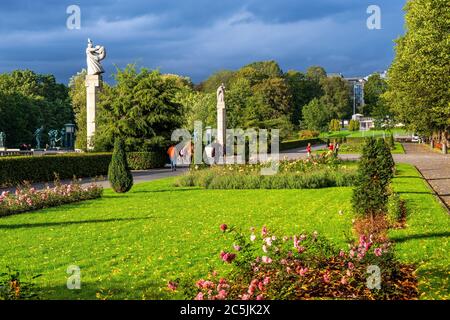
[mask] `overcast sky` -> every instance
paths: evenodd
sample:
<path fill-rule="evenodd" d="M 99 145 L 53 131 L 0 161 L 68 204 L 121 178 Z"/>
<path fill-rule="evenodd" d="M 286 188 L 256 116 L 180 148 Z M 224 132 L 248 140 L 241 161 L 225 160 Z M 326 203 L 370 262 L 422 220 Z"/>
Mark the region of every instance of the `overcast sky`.
<path fill-rule="evenodd" d="M 405 0 L 175 0 L 109 0 L 105 1 L 27 0 L 0 0 L 0 72 L 8 72 L 15 69 L 31 69 L 37 72 L 54 74 L 59 82 L 67 83 L 70 76 L 85 68 L 85 50 L 88 36 L 97 44 L 104 45 L 107 51 L 107 57 L 103 64 L 106 70 L 105 78 L 109 79 L 116 66 L 121 67 L 133 62 L 148 68 L 158 68 L 165 73 L 175 73 L 190 77 L 197 83 L 220 69 L 236 69 L 250 62 L 262 60 L 277 60 L 284 71 L 294 69 L 304 71 L 309 65 L 321 65 L 329 72 L 340 72 L 347 76 L 362 76 L 386 69 L 392 61 L 394 40 L 403 33 Z M 369 30 L 365 24 L 369 14 L 365 11 L 370 4 L 378 5 L 381 9 L 381 30 Z M 67 28 L 66 23 L 68 16 L 66 10 L 69 5 L 78 5 L 81 10 L 81 28 L 73 31 Z"/>

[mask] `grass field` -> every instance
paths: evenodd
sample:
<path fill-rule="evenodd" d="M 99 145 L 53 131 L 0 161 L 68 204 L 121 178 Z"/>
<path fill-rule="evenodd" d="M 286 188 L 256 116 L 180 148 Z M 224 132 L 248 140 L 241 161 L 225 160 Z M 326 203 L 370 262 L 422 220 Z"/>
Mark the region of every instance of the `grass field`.
<path fill-rule="evenodd" d="M 363 144 L 361 143 L 342 143 L 340 148 L 339 150 L 339 154 L 357 154 L 361 153 Z M 395 142 L 394 147 L 391 151 L 392 154 L 404 154 L 405 152 L 402 144 L 398 142 Z M 315 154 L 320 154 L 326 152 L 328 152 L 328 149 L 323 148 L 325 149 L 322 149 L 316 150 L 311 153 Z"/>
<path fill-rule="evenodd" d="M 320 138 L 325 138 L 323 139 L 332 138 L 341 138 L 345 137 L 349 138 L 353 138 L 376 137 L 382 137 L 387 136 L 391 134 L 407 134 L 407 133 L 404 129 L 400 129 L 396 128 L 397 129 L 392 129 L 390 132 L 385 130 L 380 130 L 358 131 L 354 131 L 354 132 L 346 130 L 337 131 L 329 132 L 324 132 L 320 134 Z"/>
<path fill-rule="evenodd" d="M 230 240 L 222 237 L 218 227 L 222 223 L 239 226 L 245 231 L 254 226 L 259 228 L 264 225 L 280 234 L 291 234 L 295 232 L 316 230 L 325 235 L 339 248 L 346 246 L 346 237 L 351 236 L 351 188 L 330 188 L 314 190 L 205 190 L 197 188 L 173 188 L 173 179 L 164 179 L 136 185 L 129 194 L 119 195 L 107 190 L 102 199 L 3 218 L 0 219 L 0 271 L 9 266 L 24 272 L 27 276 L 42 274 L 36 281 L 38 286 L 43 289 L 43 298 L 58 299 L 90 299 L 101 298 L 124 299 L 152 299 L 181 298 L 168 293 L 165 288 L 168 280 L 186 276 L 203 277 L 211 268 L 224 272 L 228 266 L 221 264 L 217 256 L 222 248 L 231 244 Z M 407 229 L 391 231 L 391 236 L 398 241 L 398 256 L 405 261 L 420 264 L 419 273 L 423 298 L 438 297 L 450 298 L 447 280 L 449 267 L 449 218 L 414 169 L 407 165 L 399 165 L 400 177 L 395 179 L 395 188 L 407 199 L 410 212 Z M 66 270 L 69 265 L 78 265 L 81 269 L 82 290 L 67 290 L 66 285 L 67 277 Z"/>

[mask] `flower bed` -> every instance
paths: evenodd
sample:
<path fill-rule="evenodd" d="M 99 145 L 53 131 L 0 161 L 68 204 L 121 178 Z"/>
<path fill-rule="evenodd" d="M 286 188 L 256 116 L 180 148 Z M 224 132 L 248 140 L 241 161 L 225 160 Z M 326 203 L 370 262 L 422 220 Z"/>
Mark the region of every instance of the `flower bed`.
<path fill-rule="evenodd" d="M 279 237 L 268 232 L 266 226 L 257 234 L 253 228 L 250 236 L 243 235 L 224 225 L 219 228 L 225 233 L 235 233 L 233 247 L 220 253 L 219 258 L 226 264 L 231 264 L 232 268 L 227 276 L 221 278 L 213 271 L 207 278 L 196 281 L 171 281 L 168 285 L 169 290 L 180 290 L 187 299 L 206 300 L 253 300 L 330 298 L 347 299 L 417 299 L 417 282 L 413 274 L 414 267 L 401 264 L 394 259 L 392 244 L 388 243 L 379 244 L 372 242 L 371 238 L 361 237 L 357 244 L 352 245 L 346 250 L 337 250 L 315 232 L 311 234 L 304 233 L 290 237 Z M 378 270 L 380 276 L 378 282 L 377 275 Z"/>
<path fill-rule="evenodd" d="M 356 172 L 352 163 L 344 162 L 333 157 L 324 156 L 314 156 L 308 159 L 290 160 L 283 160 L 279 162 L 279 169 L 277 174 L 273 175 L 261 175 L 261 169 L 269 166 L 265 164 L 229 165 L 222 165 L 203 168 L 204 167 L 195 166 L 186 174 L 177 178 L 175 185 L 183 187 L 190 186 L 199 186 L 211 189 L 303 189 L 333 187 L 344 186 L 352 186 L 355 180 Z"/>
<path fill-rule="evenodd" d="M 49 207 L 53 207 L 69 203 L 98 198 L 102 196 L 103 188 L 93 183 L 86 187 L 84 187 L 76 183 L 64 184 L 56 183 L 55 187 L 52 188 L 48 187 L 45 189 L 38 191 L 33 188 L 27 187 L 20 189 L 16 189 L 15 193 L 12 193 L 5 191 L 0 194 L 0 217 Z"/>

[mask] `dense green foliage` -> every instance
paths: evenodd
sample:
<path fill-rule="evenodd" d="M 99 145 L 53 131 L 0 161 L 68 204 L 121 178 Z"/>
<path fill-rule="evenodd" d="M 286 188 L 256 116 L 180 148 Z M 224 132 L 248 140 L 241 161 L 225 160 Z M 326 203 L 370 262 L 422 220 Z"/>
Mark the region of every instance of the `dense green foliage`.
<path fill-rule="evenodd" d="M 73 122 L 73 116 L 70 104 L 67 87 L 62 84 L 57 84 L 54 76 L 50 75 L 41 75 L 29 70 L 17 70 L 10 73 L 6 73 L 0 74 L 0 132 L 6 132 L 6 143 L 8 148 L 16 148 L 21 144 L 31 144 L 35 147 L 35 141 L 33 134 L 37 128 L 43 126 L 44 130 L 41 141 L 42 146 L 48 143 L 48 131 L 52 129 L 61 130 L 64 126 L 64 124 Z"/>
<path fill-rule="evenodd" d="M 303 116 L 304 122 L 303 120 L 304 127 L 310 130 L 321 131 L 328 131 L 328 124 L 330 120 L 330 116 L 328 110 L 331 108 L 323 101 L 325 100 L 315 98 L 310 102 L 305 106 L 304 106 L 302 110 Z"/>
<path fill-rule="evenodd" d="M 405 7 L 406 33 L 396 41 L 396 55 L 388 73 L 388 90 L 385 97 L 401 122 L 406 124 L 410 129 L 423 134 L 430 134 L 436 131 L 449 132 L 450 126 L 450 49 L 448 36 L 450 28 L 450 4 L 448 0 L 415 0 L 408 1 Z"/>
<path fill-rule="evenodd" d="M 111 153 L 87 153 L 85 154 L 64 154 L 58 155 L 34 156 L 0 157 L 0 186 L 12 186 L 21 184 L 25 181 L 32 182 L 46 182 L 53 181 L 55 177 L 55 173 L 62 179 L 72 179 L 74 176 L 79 178 L 84 177 L 94 177 L 106 175 L 111 158 Z M 135 170 L 144 170 L 164 167 L 167 161 L 165 152 L 128 152 L 127 157 L 130 169 Z"/>
<path fill-rule="evenodd" d="M 114 191 L 118 193 L 126 193 L 132 188 L 133 184 L 133 177 L 129 168 L 126 155 L 124 144 L 121 138 L 116 138 L 112 157 L 108 170 L 108 177 L 111 186 Z"/>
<path fill-rule="evenodd" d="M 164 166 L 168 161 L 166 152 L 127 152 L 127 161 L 130 169 L 135 170 L 145 170 L 164 167 Z"/>
<path fill-rule="evenodd" d="M 69 82 L 69 94 L 71 101 L 73 111 L 75 116 L 76 132 L 75 148 L 85 150 L 87 149 L 87 131 L 86 98 L 86 94 L 85 77 L 87 73 L 84 69 L 72 77 Z"/>
<path fill-rule="evenodd" d="M 111 150 L 114 135 L 122 138 L 127 151 L 146 151 L 158 149 L 164 149 L 169 145 L 172 132 L 183 125 L 183 106 L 176 101 L 176 94 L 179 88 L 175 79 L 171 77 L 164 77 L 157 71 L 150 71 L 144 68 L 137 72 L 135 65 L 128 65 L 124 70 L 118 69 L 115 77 L 116 85 L 105 87 L 100 98 L 98 127 L 95 137 L 95 148 L 102 150 Z"/>
<path fill-rule="evenodd" d="M 349 131 L 359 131 L 360 125 L 359 121 L 355 120 L 354 121 L 353 119 L 349 121 L 349 128 L 348 126 Z"/>
<path fill-rule="evenodd" d="M 177 128 L 181 128 L 184 122 L 184 109 L 178 98 L 180 92 L 191 85 L 186 79 L 172 75 L 163 75 L 156 71 L 150 71 L 144 68 L 138 71 L 134 65 L 129 65 L 124 69 L 118 69 L 114 76 L 116 83 L 112 87 L 104 82 L 99 98 L 96 117 L 97 130 L 94 139 L 96 151 L 111 151 L 114 143 L 113 136 L 118 135 L 124 139 L 125 146 L 127 151 L 159 151 L 164 149 L 169 145 L 172 132 Z M 85 72 L 81 72 L 71 79 L 70 88 L 70 94 L 77 124 L 77 148 L 86 149 L 86 98 L 84 82 Z"/>
<path fill-rule="evenodd" d="M 21 184 L 25 181 L 32 182 L 44 182 L 53 181 L 56 173 L 62 179 L 72 179 L 74 176 L 79 177 L 94 177 L 106 174 L 111 158 L 111 153 L 99 153 L 97 154 L 67 154 L 57 155 L 35 156 L 0 157 L 0 185 L 4 186 Z"/>
<path fill-rule="evenodd" d="M 341 127 L 341 123 L 340 120 L 336 119 L 332 119 L 329 124 L 329 131 L 340 131 Z"/>
<path fill-rule="evenodd" d="M 378 214 L 385 214 L 389 193 L 389 186 L 394 174 L 394 163 L 389 146 L 385 143 L 384 139 L 367 138 L 366 143 L 363 148 L 362 155 L 359 164 L 356 185 L 354 189 L 352 200 L 354 211 L 358 214 L 365 216 L 373 217 Z"/>

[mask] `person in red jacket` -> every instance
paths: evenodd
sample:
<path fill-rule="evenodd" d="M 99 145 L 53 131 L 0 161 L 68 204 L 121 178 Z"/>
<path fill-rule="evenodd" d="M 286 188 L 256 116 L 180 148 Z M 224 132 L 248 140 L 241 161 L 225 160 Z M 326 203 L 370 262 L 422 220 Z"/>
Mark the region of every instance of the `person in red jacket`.
<path fill-rule="evenodd" d="M 311 143 L 308 143 L 307 147 L 306 148 L 307 154 L 309 158 L 311 155 Z"/>

